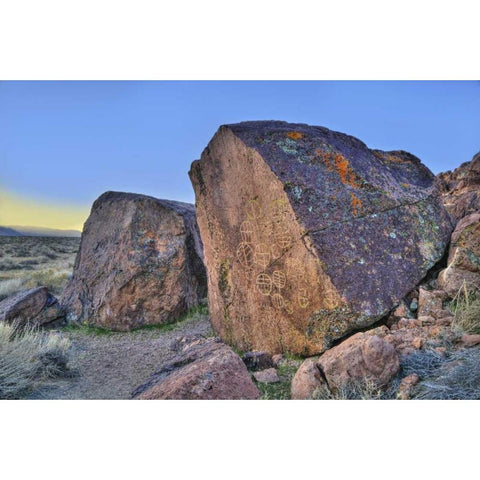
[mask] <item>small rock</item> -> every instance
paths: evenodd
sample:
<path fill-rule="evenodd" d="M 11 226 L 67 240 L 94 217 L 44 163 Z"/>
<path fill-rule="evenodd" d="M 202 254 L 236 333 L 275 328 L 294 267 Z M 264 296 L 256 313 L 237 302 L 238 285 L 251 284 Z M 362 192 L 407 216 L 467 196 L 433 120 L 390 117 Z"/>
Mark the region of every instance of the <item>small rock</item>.
<path fill-rule="evenodd" d="M 437 325 L 450 326 L 453 320 L 453 317 L 451 316 L 446 316 L 448 317 L 439 318 L 436 322 Z"/>
<path fill-rule="evenodd" d="M 276 354 L 272 356 L 272 360 L 275 367 L 279 367 L 278 366 L 283 359 L 285 357 L 281 354 Z"/>
<path fill-rule="evenodd" d="M 446 297 L 446 293 L 441 290 L 427 290 L 423 288 L 419 288 L 418 314 L 419 317 L 423 316 L 432 315 L 433 311 L 442 310 L 443 306 L 443 301 Z"/>
<path fill-rule="evenodd" d="M 424 340 L 420 337 L 415 337 L 412 342 L 412 346 L 417 349 L 421 349 L 424 343 Z"/>
<path fill-rule="evenodd" d="M 253 375 L 256 380 L 261 383 L 275 383 L 280 382 L 280 378 L 279 377 L 276 369 L 274 368 L 269 368 L 267 369 L 255 372 Z"/>
<path fill-rule="evenodd" d="M 423 316 L 419 316 L 418 319 L 420 325 L 432 325 L 436 323 L 434 317 L 427 315 Z"/>
<path fill-rule="evenodd" d="M 403 400 L 407 400 L 411 398 L 412 389 L 419 381 L 419 376 L 414 373 L 403 378 L 399 386 L 397 395 L 399 399 Z"/>
<path fill-rule="evenodd" d="M 274 367 L 274 363 L 272 357 L 268 352 L 262 351 L 252 351 L 244 354 L 242 359 L 249 370 L 255 371 L 259 370 L 263 370 L 269 368 Z"/>
<path fill-rule="evenodd" d="M 416 299 L 413 299 L 411 303 L 409 308 L 411 309 L 409 310 L 416 311 L 418 308 L 418 303 Z"/>
<path fill-rule="evenodd" d="M 461 338 L 461 342 L 464 346 L 468 347 L 472 347 L 477 345 L 480 344 L 480 334 L 463 334 Z"/>
<path fill-rule="evenodd" d="M 445 356 L 446 352 L 446 348 L 444 347 L 436 347 L 434 350 L 438 353 L 443 356 Z"/>

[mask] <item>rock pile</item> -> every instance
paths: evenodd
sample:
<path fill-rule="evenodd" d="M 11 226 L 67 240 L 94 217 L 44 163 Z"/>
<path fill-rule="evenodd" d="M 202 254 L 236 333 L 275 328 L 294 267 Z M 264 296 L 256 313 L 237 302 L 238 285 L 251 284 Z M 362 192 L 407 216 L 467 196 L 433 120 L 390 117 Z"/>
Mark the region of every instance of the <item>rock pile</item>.
<path fill-rule="evenodd" d="M 17 324 L 19 327 L 28 326 L 48 326 L 62 320 L 64 316 L 63 312 L 56 298 L 48 292 L 47 287 L 38 287 L 22 291 L 8 297 L 0 302 L 0 321 Z"/>
<path fill-rule="evenodd" d="M 107 192 L 96 200 L 84 228 L 79 251 L 76 258 L 73 274 L 61 298 L 61 303 L 68 313 L 67 318 L 69 322 L 85 322 L 115 330 L 126 330 L 144 325 L 161 324 L 173 321 L 192 307 L 196 306 L 206 295 L 206 274 L 202 258 L 202 245 L 197 229 L 195 211 L 193 205 L 129 193 Z"/>
<path fill-rule="evenodd" d="M 287 351 L 303 355 L 313 355 L 324 351 L 336 340 L 353 331 L 370 325 L 384 316 L 421 280 L 429 269 L 442 257 L 452 229 L 451 222 L 442 204 L 434 175 L 414 156 L 403 151 L 385 152 L 369 149 L 358 139 L 320 127 L 280 122 L 247 122 L 220 128 L 189 173 L 195 190 L 198 221 L 204 245 L 208 276 L 209 307 L 214 328 L 225 341 L 243 350 L 265 350 L 271 353 Z"/>

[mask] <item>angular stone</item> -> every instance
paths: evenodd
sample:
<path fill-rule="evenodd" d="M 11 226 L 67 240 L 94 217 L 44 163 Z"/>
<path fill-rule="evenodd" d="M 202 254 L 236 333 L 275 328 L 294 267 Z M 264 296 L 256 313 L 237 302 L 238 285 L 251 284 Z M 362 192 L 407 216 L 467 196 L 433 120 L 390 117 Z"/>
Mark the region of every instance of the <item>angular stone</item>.
<path fill-rule="evenodd" d="M 256 381 L 262 383 L 276 383 L 280 382 L 280 378 L 279 377 L 276 369 L 274 368 L 267 368 L 267 369 L 259 371 L 253 373 L 253 375 Z"/>
<path fill-rule="evenodd" d="M 132 394 L 133 398 L 144 399 L 256 399 L 260 397 L 260 392 L 254 384 L 246 367 L 239 356 L 229 347 L 216 338 L 197 338 L 178 346 L 180 350 L 174 359 L 152 376 L 150 380 L 136 389 Z"/>
<path fill-rule="evenodd" d="M 317 364 L 321 369 L 326 379 L 329 389 L 334 393 L 351 384 L 361 383 L 368 383 L 380 388 L 387 385 L 399 370 L 399 359 L 394 347 L 388 342 L 377 336 L 372 336 L 365 333 L 357 333 L 338 345 L 326 351 L 319 359 Z"/>
<path fill-rule="evenodd" d="M 480 152 L 474 156 L 470 162 L 465 162 L 453 171 L 443 172 L 438 175 L 439 183 L 442 190 L 444 203 L 455 223 L 466 216 L 472 213 L 480 212 Z"/>
<path fill-rule="evenodd" d="M 419 317 L 424 316 L 436 316 L 432 313 L 443 309 L 443 302 L 447 296 L 445 292 L 441 290 L 427 290 L 423 288 L 419 288 L 418 315 Z"/>
<path fill-rule="evenodd" d="M 437 285 L 448 293 L 452 297 L 456 295 L 460 289 L 465 288 L 470 291 L 480 291 L 480 213 L 473 213 L 461 219 L 458 223 L 452 235 L 447 268 L 441 271 L 437 280 Z"/>
<path fill-rule="evenodd" d="M 254 352 L 248 352 L 243 355 L 242 359 L 249 370 L 253 370 L 254 371 L 266 369 L 272 367 L 274 367 L 274 363 L 271 355 L 267 352 L 252 351 Z"/>
<path fill-rule="evenodd" d="M 138 326 L 172 322 L 192 307 L 196 306 L 206 295 L 206 274 L 202 259 L 202 246 L 197 227 L 194 206 L 189 204 L 159 199 L 143 195 L 108 191 L 96 200 L 83 230 L 80 248 L 76 258 L 73 274 L 61 298 L 61 303 L 67 311 L 69 321 L 85 322 L 115 330 L 128 330 Z"/>
<path fill-rule="evenodd" d="M 62 318 L 64 314 L 55 297 L 49 293 L 47 287 L 38 287 L 19 292 L 6 298 L 0 302 L 0 321 L 17 324 L 21 327 L 26 326 L 43 326 Z"/>
<path fill-rule="evenodd" d="M 196 196 L 198 222 L 205 248 L 205 259 L 209 274 L 209 303 L 213 327 L 224 340 L 242 350 L 265 350 L 271 353 L 288 352 L 304 355 L 312 355 L 323 351 L 348 332 L 370 325 L 388 313 L 425 275 L 442 256 L 451 232 L 451 223 L 441 202 L 433 174 L 415 157 L 405 152 L 385 152 L 369 150 L 362 142 L 352 137 L 320 127 L 273 122 L 248 122 L 220 127 L 199 160 L 193 163 L 190 173 Z"/>

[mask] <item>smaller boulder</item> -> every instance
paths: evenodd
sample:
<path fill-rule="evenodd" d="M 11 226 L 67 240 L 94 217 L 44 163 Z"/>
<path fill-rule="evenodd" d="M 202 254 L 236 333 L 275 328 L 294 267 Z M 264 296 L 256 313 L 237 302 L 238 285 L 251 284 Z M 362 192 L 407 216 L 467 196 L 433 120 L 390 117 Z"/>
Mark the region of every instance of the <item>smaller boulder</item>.
<path fill-rule="evenodd" d="M 274 363 L 272 357 L 268 352 L 262 351 L 252 351 L 244 354 L 242 358 L 244 362 L 248 369 L 254 371 L 263 370 L 269 368 L 274 367 Z"/>
<path fill-rule="evenodd" d="M 412 393 L 414 386 L 418 384 L 419 380 L 419 376 L 415 373 L 407 376 L 402 379 L 397 392 L 397 398 L 401 400 L 407 400 L 412 397 Z"/>
<path fill-rule="evenodd" d="M 277 383 L 281 381 L 275 368 L 269 368 L 267 369 L 255 372 L 253 375 L 256 381 L 262 383 Z"/>
<path fill-rule="evenodd" d="M 378 336 L 365 333 L 358 333 L 324 353 L 319 359 L 318 364 L 324 374 L 330 390 L 334 393 L 351 384 L 366 383 L 371 384 L 378 388 L 384 387 L 389 383 L 399 370 L 399 359 L 394 347 L 389 343 Z"/>
<path fill-rule="evenodd" d="M 63 312 L 58 303 L 57 299 L 49 293 L 47 287 L 37 287 L 28 290 L 22 291 L 8 297 L 0 302 L 0 321 L 4 321 L 10 323 L 16 323 L 19 327 L 28 326 L 45 326 L 63 317 Z"/>
<path fill-rule="evenodd" d="M 318 357 L 312 357 L 305 360 L 297 371 L 292 381 L 291 388 L 291 398 L 297 400 L 314 399 L 315 393 L 318 389 L 326 387 L 320 371 L 317 365 Z"/>
<path fill-rule="evenodd" d="M 463 334 L 461 338 L 461 344 L 466 347 L 472 347 L 480 344 L 480 334 Z"/>
<path fill-rule="evenodd" d="M 149 381 L 137 388 L 132 394 L 133 398 L 142 399 L 256 399 L 260 398 L 260 392 L 253 382 L 245 365 L 237 354 L 229 347 L 216 338 L 208 338 L 196 337 L 184 342 L 175 343 L 173 350 L 178 353 L 170 362 L 152 376 Z"/>

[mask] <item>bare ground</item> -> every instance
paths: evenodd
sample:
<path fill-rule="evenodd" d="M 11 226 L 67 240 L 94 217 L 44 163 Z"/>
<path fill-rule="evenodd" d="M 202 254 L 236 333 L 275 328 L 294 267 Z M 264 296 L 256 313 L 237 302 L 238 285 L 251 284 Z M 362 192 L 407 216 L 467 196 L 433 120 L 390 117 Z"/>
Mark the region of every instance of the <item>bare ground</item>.
<path fill-rule="evenodd" d="M 126 333 L 95 334 L 82 329 L 61 332 L 72 341 L 69 365 L 71 375 L 39 384 L 33 394 L 28 395 L 28 399 L 129 399 L 134 389 L 143 383 L 175 355 L 171 347 L 173 341 L 184 336 L 198 334 L 211 337 L 212 331 L 208 316 L 197 314 L 192 317 L 180 322 L 170 331 L 159 329 L 144 329 Z"/>

